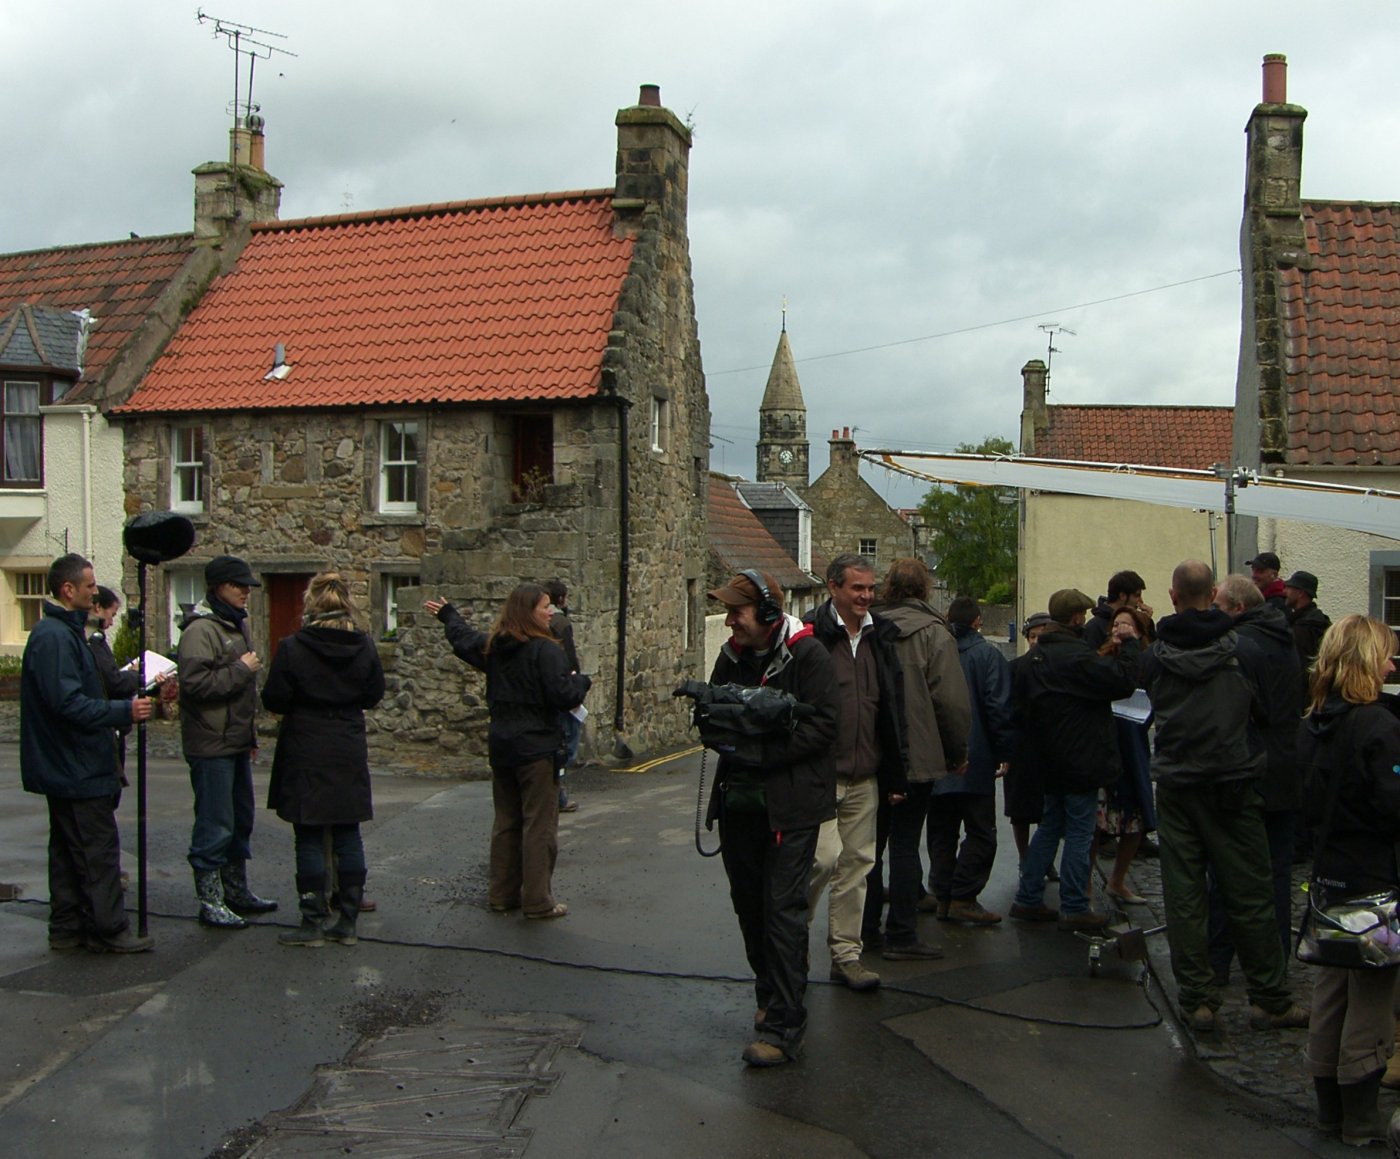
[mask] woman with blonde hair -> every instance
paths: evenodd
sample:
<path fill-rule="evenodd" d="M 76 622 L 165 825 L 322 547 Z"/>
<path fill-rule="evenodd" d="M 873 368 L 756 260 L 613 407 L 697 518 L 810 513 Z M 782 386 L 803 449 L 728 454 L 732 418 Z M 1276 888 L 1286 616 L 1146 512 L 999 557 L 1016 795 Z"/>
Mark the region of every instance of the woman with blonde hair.
<path fill-rule="evenodd" d="M 556 755 L 565 741 L 559 715 L 580 705 L 590 686 L 590 677 L 572 672 L 560 642 L 550 631 L 552 608 L 549 593 L 537 583 L 519 584 L 506 599 L 490 634 L 471 627 L 451 604 L 438 598 L 425 601 L 424 608 L 443 623 L 454 654 L 487 676 L 486 697 L 489 709 L 488 756 L 491 768 L 495 814 L 490 843 L 488 903 L 493 912 L 504 913 L 522 909 L 527 919 L 563 918 L 569 910 L 552 895 L 552 874 L 557 858 L 558 794 L 554 779 Z"/>
<path fill-rule="evenodd" d="M 263 706 L 281 716 L 267 804 L 295 828 L 296 882 L 301 914 L 301 927 L 278 938 L 288 946 L 318 947 L 327 939 L 349 946 L 357 942 L 356 928 L 367 872 L 359 825 L 373 816 L 364 713 L 380 701 L 384 692 L 384 677 L 376 646 L 359 627 L 357 613 L 344 579 L 336 572 L 321 572 L 312 578 L 305 595 L 303 627 L 278 645 L 262 695 Z M 328 842 L 336 860 L 339 917 L 330 927 L 321 928 L 327 913 L 328 866 L 325 853 Z"/>
<path fill-rule="evenodd" d="M 1325 632 L 1311 676 L 1309 712 L 1298 733 L 1298 757 L 1304 776 L 1304 816 L 1315 832 L 1314 884 L 1326 889 L 1327 903 L 1389 891 L 1400 885 L 1397 850 L 1400 839 L 1400 726 L 1394 698 L 1383 693 L 1384 680 L 1394 671 L 1395 631 L 1378 620 L 1354 614 L 1342 618 Z M 1381 1079 L 1394 1046 L 1396 968 L 1348 969 L 1316 965 L 1306 1058 L 1316 1089 L 1319 1126 L 1341 1131 L 1343 1142 L 1358 1146 L 1385 1139 L 1388 1117 L 1377 1105 Z"/>

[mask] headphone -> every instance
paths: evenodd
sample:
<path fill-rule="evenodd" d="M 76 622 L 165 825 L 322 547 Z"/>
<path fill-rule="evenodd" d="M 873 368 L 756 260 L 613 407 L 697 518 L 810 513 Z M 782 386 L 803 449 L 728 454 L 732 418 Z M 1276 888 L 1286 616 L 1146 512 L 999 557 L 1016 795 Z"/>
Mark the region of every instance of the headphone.
<path fill-rule="evenodd" d="M 756 606 L 756 618 L 759 623 L 765 625 L 774 624 L 783 617 L 782 609 L 759 572 L 752 569 L 741 570 L 740 575 L 750 580 L 758 591 L 760 597 Z"/>

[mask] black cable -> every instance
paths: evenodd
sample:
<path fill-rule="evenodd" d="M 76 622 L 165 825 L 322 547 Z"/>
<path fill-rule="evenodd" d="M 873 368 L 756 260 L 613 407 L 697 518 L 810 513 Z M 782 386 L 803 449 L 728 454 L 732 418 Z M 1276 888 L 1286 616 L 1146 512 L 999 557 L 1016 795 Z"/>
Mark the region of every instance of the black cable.
<path fill-rule="evenodd" d="M 649 969 L 580 962 L 499 948 L 441 942 L 415 941 L 375 937 L 359 933 L 357 941 L 384 946 L 475 954 L 557 968 L 615 975 L 672 980 L 752 985 L 753 977 Z M 1150 974 L 1145 965 L 1137 984 L 1156 1015 L 1152 1020 L 1132 1023 L 1099 1023 L 1031 1016 L 992 1008 L 979 1003 L 910 987 L 884 984 L 882 990 L 1018 1021 L 1083 1030 L 1138 1030 L 1155 1028 L 1164 1021 L 1162 1011 L 1150 994 L 1148 983 Z M 287 922 L 261 920 L 249 922 L 250 927 L 297 929 L 299 925 Z M 186 914 L 172 914 L 151 910 L 148 915 L 176 921 L 196 922 L 197 917 Z M 844 987 L 844 983 L 810 978 L 808 986 Z M 47 907 L 48 903 L 34 899 L 16 899 L 13 904 Z"/>

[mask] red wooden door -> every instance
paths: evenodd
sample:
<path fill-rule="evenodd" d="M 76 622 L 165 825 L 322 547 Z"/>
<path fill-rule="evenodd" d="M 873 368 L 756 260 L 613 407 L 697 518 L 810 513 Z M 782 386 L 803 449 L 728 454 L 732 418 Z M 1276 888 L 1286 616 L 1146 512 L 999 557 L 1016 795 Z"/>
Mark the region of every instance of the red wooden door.
<path fill-rule="evenodd" d="M 269 648 L 268 662 L 275 655 L 278 644 L 282 639 L 295 633 L 302 625 L 304 596 L 311 578 L 311 574 L 279 573 L 264 574 L 268 618 Z"/>

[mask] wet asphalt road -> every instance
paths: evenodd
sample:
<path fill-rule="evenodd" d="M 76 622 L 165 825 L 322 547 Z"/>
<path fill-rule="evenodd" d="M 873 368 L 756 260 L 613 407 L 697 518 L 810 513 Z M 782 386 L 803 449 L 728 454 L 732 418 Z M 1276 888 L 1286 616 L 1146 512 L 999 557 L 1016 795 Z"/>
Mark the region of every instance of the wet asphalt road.
<path fill-rule="evenodd" d="M 283 910 L 244 933 L 200 929 L 185 861 L 190 805 L 184 764 L 153 759 L 150 782 L 150 925 L 157 951 L 129 957 L 50 954 L 46 941 L 44 800 L 19 791 L 16 746 L 0 745 L 0 881 L 21 883 L 26 901 L 0 905 L 0 1152 L 16 1156 L 197 1156 L 221 1154 L 632 1156 L 1044 1156 L 1349 1155 L 1281 1104 L 1257 1101 L 1217 1082 L 1154 1009 L 1162 996 L 1140 982 L 1143 966 L 1112 958 L 1091 978 L 1086 944 L 1051 927 L 961 928 L 925 919 L 924 936 L 947 949 L 944 961 L 887 963 L 867 955 L 887 986 L 859 995 L 828 985 L 823 916 L 814 923 L 807 1051 L 799 1065 L 752 1072 L 739 1061 L 754 1003 L 719 861 L 696 855 L 693 832 L 698 755 L 684 755 L 636 773 L 592 769 L 570 774 L 580 811 L 562 818 L 556 893 L 573 911 L 561 922 L 534 922 L 485 910 L 484 865 L 491 807 L 488 784 L 384 776 L 375 778 L 377 819 L 364 830 L 376 913 L 361 918 L 359 946 L 296 951 L 277 946 L 275 932 L 294 921 L 291 829 L 260 810 L 250 877 L 258 891 L 282 898 Z M 984 903 L 1004 911 L 1015 885 L 1009 832 Z M 124 847 L 135 870 L 134 791 L 122 803 Z"/>

